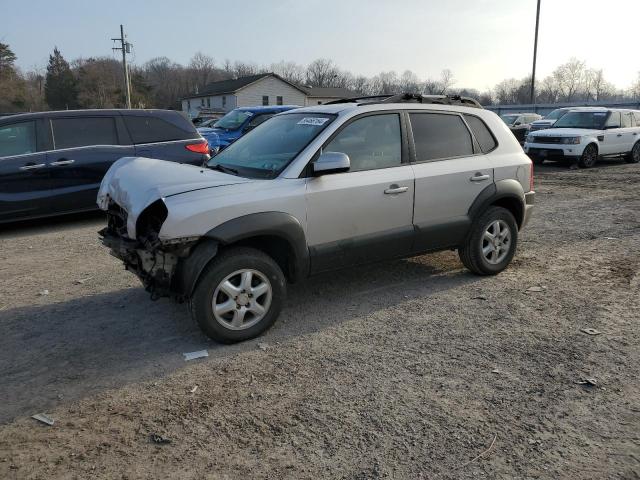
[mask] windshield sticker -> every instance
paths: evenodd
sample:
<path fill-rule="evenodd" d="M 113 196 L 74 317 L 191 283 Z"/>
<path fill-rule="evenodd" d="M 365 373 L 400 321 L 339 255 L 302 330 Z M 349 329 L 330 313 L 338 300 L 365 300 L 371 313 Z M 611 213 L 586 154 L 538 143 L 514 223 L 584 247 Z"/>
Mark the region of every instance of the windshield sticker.
<path fill-rule="evenodd" d="M 305 117 L 296 124 L 303 125 L 307 125 L 320 126 L 327 122 L 329 120 L 328 118 L 316 117 Z"/>

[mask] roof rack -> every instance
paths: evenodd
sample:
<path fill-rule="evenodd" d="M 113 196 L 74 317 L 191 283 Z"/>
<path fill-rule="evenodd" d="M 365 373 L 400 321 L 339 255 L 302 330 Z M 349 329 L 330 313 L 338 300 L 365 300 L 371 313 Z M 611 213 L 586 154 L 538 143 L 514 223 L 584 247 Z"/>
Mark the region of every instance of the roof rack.
<path fill-rule="evenodd" d="M 470 97 L 465 97 L 458 95 L 427 95 L 408 93 L 392 95 L 391 94 L 359 97 L 337 100 L 325 103 L 330 104 L 355 103 L 359 105 L 364 104 L 387 103 L 416 103 L 429 104 L 458 105 L 479 108 L 483 108 L 478 101 Z"/>

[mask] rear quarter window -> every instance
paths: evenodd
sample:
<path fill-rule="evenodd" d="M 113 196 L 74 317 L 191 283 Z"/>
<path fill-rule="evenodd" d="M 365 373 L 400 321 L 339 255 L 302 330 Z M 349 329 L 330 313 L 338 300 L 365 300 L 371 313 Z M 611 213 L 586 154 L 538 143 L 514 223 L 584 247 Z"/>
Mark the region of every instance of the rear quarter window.
<path fill-rule="evenodd" d="M 138 116 L 124 115 L 123 118 L 126 126 L 132 138 L 133 143 L 138 144 L 192 139 L 198 137 L 196 130 L 189 125 L 183 125 L 174 123 L 158 117 L 142 115 Z"/>
<path fill-rule="evenodd" d="M 418 161 L 425 161 L 443 159 L 452 157 L 467 156 L 473 155 L 473 146 L 471 134 L 460 116 L 449 114 L 427 113 L 410 113 L 410 121 L 414 139 L 416 159 Z"/>
<path fill-rule="evenodd" d="M 464 114 L 464 116 L 467 123 L 471 129 L 483 153 L 487 153 L 495 149 L 497 145 L 495 138 L 483 120 L 476 116 Z"/>

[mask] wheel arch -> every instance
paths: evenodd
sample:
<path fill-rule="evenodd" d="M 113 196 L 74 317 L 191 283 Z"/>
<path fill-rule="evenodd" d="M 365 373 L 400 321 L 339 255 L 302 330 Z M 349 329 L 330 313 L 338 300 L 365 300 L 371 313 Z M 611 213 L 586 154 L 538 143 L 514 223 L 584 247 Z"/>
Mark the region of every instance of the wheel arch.
<path fill-rule="evenodd" d="M 488 186 L 478 195 L 469 210 L 469 218 L 473 221 L 491 206 L 499 206 L 506 209 L 512 213 L 519 228 L 523 227 L 525 209 L 524 190 L 522 186 L 517 180 L 509 179 L 505 179 Z"/>

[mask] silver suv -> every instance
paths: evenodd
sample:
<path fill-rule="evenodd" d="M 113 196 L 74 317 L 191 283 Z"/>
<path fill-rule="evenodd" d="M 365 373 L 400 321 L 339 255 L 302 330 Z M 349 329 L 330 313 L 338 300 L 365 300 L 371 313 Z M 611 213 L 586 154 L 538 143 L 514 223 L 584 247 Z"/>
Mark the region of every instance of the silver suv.
<path fill-rule="evenodd" d="M 139 277 L 154 299 L 165 295 L 189 303 L 193 317 L 206 334 L 217 341 L 231 343 L 257 336 L 273 324 L 283 306 L 287 284 L 318 273 L 374 261 L 413 256 L 438 250 L 457 249 L 463 264 L 475 274 L 492 275 L 505 269 L 515 254 L 519 231 L 528 221 L 534 201 L 532 164 L 510 131 L 498 116 L 461 99 L 406 95 L 387 98 L 361 99 L 295 110 L 272 117 L 201 167 L 144 158 L 124 158 L 115 163 L 105 176 L 98 195 L 98 205 L 108 213 L 108 226 L 100 232 L 103 243 Z"/>

